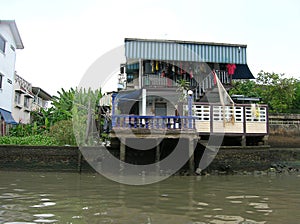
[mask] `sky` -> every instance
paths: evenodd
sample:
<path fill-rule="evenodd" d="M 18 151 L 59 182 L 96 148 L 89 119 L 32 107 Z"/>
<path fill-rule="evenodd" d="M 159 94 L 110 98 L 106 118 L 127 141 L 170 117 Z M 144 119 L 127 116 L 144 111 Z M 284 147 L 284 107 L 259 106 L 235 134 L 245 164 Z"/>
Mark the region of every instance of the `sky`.
<path fill-rule="evenodd" d="M 247 63 L 254 76 L 260 71 L 282 73 L 289 77 L 300 79 L 299 63 L 300 43 L 300 0 L 287 0 L 283 1 L 275 0 L 179 0 L 111 0 L 107 1 L 95 0 L 0 0 L 0 20 L 10 19 L 15 20 L 25 48 L 17 51 L 16 68 L 17 73 L 27 81 L 53 95 L 62 88 L 67 89 L 78 86 L 85 73 L 94 62 L 105 53 L 124 44 L 124 38 L 141 38 L 162 39 L 247 44 Z"/>

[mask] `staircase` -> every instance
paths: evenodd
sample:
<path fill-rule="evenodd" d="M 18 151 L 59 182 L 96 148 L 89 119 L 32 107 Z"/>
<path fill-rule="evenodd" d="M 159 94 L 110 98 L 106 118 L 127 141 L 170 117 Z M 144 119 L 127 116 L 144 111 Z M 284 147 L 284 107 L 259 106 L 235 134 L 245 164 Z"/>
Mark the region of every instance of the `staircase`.
<path fill-rule="evenodd" d="M 195 90 L 195 101 L 200 102 L 206 102 L 215 103 L 220 102 L 219 94 L 218 89 L 216 82 L 216 80 L 214 80 L 214 75 L 211 71 L 211 73 L 205 77 L 202 81 L 200 81 L 198 86 Z M 225 86 L 231 85 L 230 78 L 227 72 L 226 71 L 222 71 L 216 70 L 215 72 L 217 76 L 221 83 Z"/>

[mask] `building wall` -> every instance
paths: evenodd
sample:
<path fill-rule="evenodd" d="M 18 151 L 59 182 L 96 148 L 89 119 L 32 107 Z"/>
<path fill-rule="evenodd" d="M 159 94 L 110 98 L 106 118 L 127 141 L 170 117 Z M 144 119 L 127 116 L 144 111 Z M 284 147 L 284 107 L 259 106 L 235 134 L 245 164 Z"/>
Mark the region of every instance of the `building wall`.
<path fill-rule="evenodd" d="M 0 108 L 4 109 L 11 112 L 12 108 L 13 99 L 13 95 L 14 91 L 13 92 L 14 74 L 15 69 L 16 53 L 16 45 L 14 41 L 12 33 L 10 30 L 9 25 L 0 23 L 0 34 L 6 41 L 5 52 L 0 51 L 0 72 L 2 75 L 2 87 L 0 90 Z"/>
<path fill-rule="evenodd" d="M 147 103 L 146 106 L 146 115 L 150 116 L 154 116 L 155 114 L 155 104 L 156 102 L 159 103 L 166 103 L 167 111 L 167 116 L 175 116 L 175 105 L 171 103 L 168 101 L 163 100 L 163 101 L 155 101 L 151 100 L 151 104 Z"/>
<path fill-rule="evenodd" d="M 16 103 L 18 102 L 14 101 L 14 106 L 12 110 L 12 115 L 16 122 L 25 124 L 30 123 L 30 115 L 32 100 L 32 98 L 25 96 L 27 95 L 21 94 L 20 95 L 20 103 Z M 29 99 L 28 106 L 26 106 L 25 107 L 24 102 L 27 97 L 28 101 Z M 19 93 L 15 92 L 15 95 Z"/>
<path fill-rule="evenodd" d="M 49 107 L 49 101 L 45 100 L 39 96 L 34 96 L 34 99 L 32 101 L 31 110 L 33 111 L 37 111 L 41 108 L 46 109 Z"/>
<path fill-rule="evenodd" d="M 21 77 L 19 75 L 15 74 L 14 81 L 14 87 L 13 102 L 12 115 L 15 120 L 19 123 L 21 123 L 25 124 L 30 123 L 30 112 L 32 109 L 33 96 L 32 91 L 32 85 Z"/>

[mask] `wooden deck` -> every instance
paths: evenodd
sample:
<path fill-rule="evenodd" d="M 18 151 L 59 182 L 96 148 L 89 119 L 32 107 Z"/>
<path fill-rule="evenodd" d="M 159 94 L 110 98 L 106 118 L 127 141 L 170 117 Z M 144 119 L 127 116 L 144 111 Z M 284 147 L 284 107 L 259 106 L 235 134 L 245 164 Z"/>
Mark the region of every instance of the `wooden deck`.
<path fill-rule="evenodd" d="M 245 105 L 238 104 L 234 106 L 223 106 L 216 104 L 211 104 L 195 103 L 193 106 L 194 115 L 195 119 L 195 127 L 198 133 L 202 135 L 205 134 L 213 134 L 222 133 L 226 135 L 268 135 L 268 114 L 266 105 L 252 106 L 254 105 L 244 104 Z"/>
<path fill-rule="evenodd" d="M 193 116 L 150 116 L 128 115 L 113 115 L 113 129 L 120 131 L 125 131 L 129 129 L 144 136 L 151 133 L 161 133 L 162 131 L 173 135 L 177 132 L 182 133 L 183 131 L 187 133 L 191 132 L 195 132 L 201 135 L 219 134 L 230 135 L 268 135 L 268 124 L 267 105 L 261 105 L 258 106 L 248 105 L 222 106 L 217 104 L 194 103 L 192 108 L 193 112 Z"/>

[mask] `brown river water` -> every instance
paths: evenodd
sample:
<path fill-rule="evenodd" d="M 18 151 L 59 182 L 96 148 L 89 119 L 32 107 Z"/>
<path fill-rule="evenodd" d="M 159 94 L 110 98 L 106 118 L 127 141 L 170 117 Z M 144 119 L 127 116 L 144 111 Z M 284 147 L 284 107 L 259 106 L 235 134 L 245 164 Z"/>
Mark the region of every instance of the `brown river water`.
<path fill-rule="evenodd" d="M 71 173 L 61 173 L 47 172 L 43 173 L 33 172 L 16 172 L 0 171 L 0 224 L 64 223 L 68 224 L 87 223 L 153 224 L 157 223 L 192 224 L 213 223 L 218 224 L 229 223 L 300 223 L 300 175 L 276 175 L 278 174 L 260 176 L 248 175 L 206 176 L 188 176 L 184 177 L 174 176 L 155 184 L 140 186 L 129 186 L 110 181 L 98 174 L 86 173 L 81 174 Z"/>

